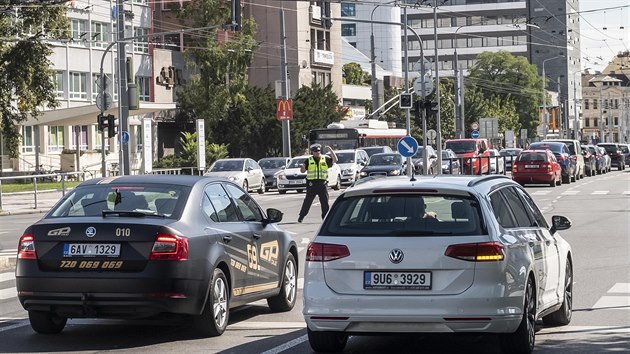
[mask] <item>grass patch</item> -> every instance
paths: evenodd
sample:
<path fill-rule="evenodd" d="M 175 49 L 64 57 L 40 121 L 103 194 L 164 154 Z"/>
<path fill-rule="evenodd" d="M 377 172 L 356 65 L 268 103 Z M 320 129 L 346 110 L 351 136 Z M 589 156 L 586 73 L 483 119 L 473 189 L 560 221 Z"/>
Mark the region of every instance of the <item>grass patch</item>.
<path fill-rule="evenodd" d="M 8 184 L 6 183 L 2 183 L 1 188 L 2 193 L 28 192 L 34 191 L 33 184 L 24 184 L 12 183 Z M 62 190 L 61 182 L 37 182 L 37 191 L 50 190 Z M 65 181 L 65 187 L 68 188 L 74 187 L 81 183 L 80 181 Z"/>

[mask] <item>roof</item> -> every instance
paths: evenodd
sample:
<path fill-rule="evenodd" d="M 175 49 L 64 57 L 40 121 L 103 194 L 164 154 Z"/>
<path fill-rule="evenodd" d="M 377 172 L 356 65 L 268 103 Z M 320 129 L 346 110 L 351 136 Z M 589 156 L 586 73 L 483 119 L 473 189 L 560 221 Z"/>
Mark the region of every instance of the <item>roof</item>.
<path fill-rule="evenodd" d="M 178 175 L 154 175 L 149 174 L 145 175 L 135 175 L 111 177 L 90 179 L 81 183 L 80 186 L 84 186 L 100 184 L 149 184 L 153 183 L 192 186 L 201 180 L 208 179 L 215 179 L 215 178 L 200 176 Z"/>

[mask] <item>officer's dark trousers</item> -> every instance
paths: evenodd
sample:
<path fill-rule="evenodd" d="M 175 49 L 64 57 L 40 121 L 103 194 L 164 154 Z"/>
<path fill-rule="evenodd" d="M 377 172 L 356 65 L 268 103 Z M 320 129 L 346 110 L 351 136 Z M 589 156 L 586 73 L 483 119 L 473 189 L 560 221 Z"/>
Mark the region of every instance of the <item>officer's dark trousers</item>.
<path fill-rule="evenodd" d="M 299 215 L 299 220 L 303 219 L 308 213 L 312 203 L 316 195 L 319 196 L 319 200 L 321 205 L 321 215 L 323 220 L 329 209 L 329 198 L 327 185 L 327 181 L 307 181 L 306 195 L 301 208 Z"/>

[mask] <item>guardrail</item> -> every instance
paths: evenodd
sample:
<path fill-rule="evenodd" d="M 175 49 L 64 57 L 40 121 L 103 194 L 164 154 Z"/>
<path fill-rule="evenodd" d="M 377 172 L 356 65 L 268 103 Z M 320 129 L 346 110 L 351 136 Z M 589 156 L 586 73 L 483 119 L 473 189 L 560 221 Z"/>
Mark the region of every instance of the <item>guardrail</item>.
<path fill-rule="evenodd" d="M 81 181 L 85 180 L 85 176 L 86 172 L 63 172 L 61 173 L 42 174 L 32 175 L 17 176 L 5 177 L 0 177 L 0 210 L 2 210 L 2 197 L 3 193 L 2 189 L 2 185 L 4 181 L 11 180 L 32 180 L 31 184 L 33 185 L 33 191 L 34 209 L 38 209 L 38 189 L 37 187 L 38 179 L 43 180 L 47 180 L 54 181 L 58 179 L 61 183 L 61 187 L 62 195 L 65 195 L 66 191 L 65 182 L 73 178 L 80 178 Z"/>

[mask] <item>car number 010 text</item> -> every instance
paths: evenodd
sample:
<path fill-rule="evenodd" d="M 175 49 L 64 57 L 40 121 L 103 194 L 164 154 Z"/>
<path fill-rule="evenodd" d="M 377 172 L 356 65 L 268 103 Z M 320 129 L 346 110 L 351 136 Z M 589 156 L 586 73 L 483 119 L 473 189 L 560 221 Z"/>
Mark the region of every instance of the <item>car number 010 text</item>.
<path fill-rule="evenodd" d="M 115 235 L 115 236 L 120 237 L 129 237 L 131 232 L 130 229 L 131 228 L 116 228 Z"/>

